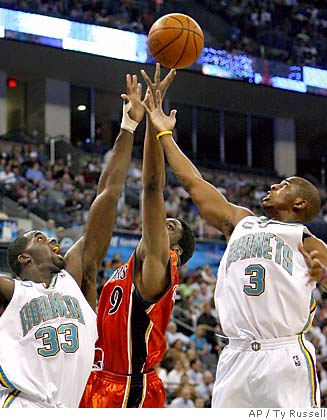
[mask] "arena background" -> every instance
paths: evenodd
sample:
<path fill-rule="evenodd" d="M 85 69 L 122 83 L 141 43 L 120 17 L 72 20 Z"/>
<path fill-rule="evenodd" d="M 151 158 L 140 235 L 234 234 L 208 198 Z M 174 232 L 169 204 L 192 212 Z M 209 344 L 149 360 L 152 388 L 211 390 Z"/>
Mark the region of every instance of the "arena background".
<path fill-rule="evenodd" d="M 322 70 L 316 73 L 320 78 L 315 88 L 309 88 L 307 93 L 291 90 L 292 84 L 273 86 L 272 79 L 265 85 L 244 74 L 238 76 L 223 64 L 225 39 L 229 25 L 218 13 L 213 14 L 212 2 L 169 2 L 153 2 L 153 18 L 173 11 L 187 13 L 196 18 L 204 30 L 206 52 L 213 48 L 218 59 L 211 62 L 208 54 L 191 68 L 179 71 L 167 95 L 165 106 L 168 110 L 173 107 L 178 110 L 175 135 L 178 143 L 188 156 L 210 177 L 211 171 L 218 170 L 221 178 L 239 177 L 244 180 L 253 179 L 265 186 L 271 180 L 296 174 L 307 177 L 319 187 L 325 204 L 326 183 L 327 85 L 326 66 L 310 66 Z M 55 42 L 48 46 L 49 40 L 21 32 L 6 31 L 7 22 L 3 17 L 6 10 L 16 3 L 15 9 L 19 11 L 22 2 L 2 2 L 0 8 L 0 149 L 3 162 L 0 171 L 4 171 L 3 164 L 14 146 L 30 145 L 33 150 L 43 143 L 52 163 L 61 160 L 75 174 L 82 170 L 90 176 L 90 168 L 101 166 L 103 155 L 93 152 L 100 126 L 102 139 L 108 151 L 118 131 L 121 117 L 121 93 L 125 91 L 125 73 L 139 74 L 142 68 L 152 75 L 154 70 L 153 61 L 148 55 L 144 63 L 131 61 L 130 57 L 114 58 L 63 49 Z M 3 180 L 0 184 L 0 272 L 10 274 L 5 257 L 7 244 L 23 230 L 45 227 L 49 215 L 40 204 L 32 207 L 21 204 Z M 188 274 L 182 279 L 197 278 L 202 265 L 209 263 L 214 275 L 225 247 L 223 236 L 204 225 L 200 219 L 197 226 L 197 248 L 194 256 L 188 265 Z M 103 276 L 111 272 L 108 266 L 118 252 L 122 261 L 127 258 L 139 236 L 138 225 L 129 231 L 117 227 L 104 265 Z M 318 343 L 319 378 L 321 382 L 323 397 L 326 390 L 325 380 L 327 376 L 325 322 L 325 294 L 317 291 L 318 313 L 315 327 L 319 326 L 319 335 L 310 337 Z M 301 64 L 286 64 L 281 61 L 255 58 L 248 54 L 257 67 L 266 63 L 279 75 L 286 67 L 303 76 Z M 122 199 L 137 216 L 140 208 L 138 190 L 128 185 L 125 189 Z M 55 224 L 66 227 L 67 246 L 81 235 L 83 225 L 66 224 L 66 219 L 58 219 Z M 327 241 L 324 211 L 309 226 L 313 233 Z M 144 127 L 142 123 L 137 131 L 133 159 L 137 168 L 141 158 Z M 175 313 L 173 318 L 181 332 L 188 336 L 194 332 L 196 323 L 187 324 Z M 176 180 L 167 168 L 167 181 L 173 188 L 177 186 Z M 115 39 L 101 39 L 105 44 L 115 43 L 120 36 L 118 32 Z M 86 104 L 86 111 L 76 111 L 79 104 Z M 41 17 L 47 13 L 27 10 Z M 96 181 L 98 173 L 96 169 L 91 178 Z M 214 31 L 212 23 L 214 17 L 217 25 Z M 284 75 L 284 81 L 294 76 Z M 220 351 L 225 343 L 219 343 Z M 234 52 L 236 57 L 244 54 Z"/>

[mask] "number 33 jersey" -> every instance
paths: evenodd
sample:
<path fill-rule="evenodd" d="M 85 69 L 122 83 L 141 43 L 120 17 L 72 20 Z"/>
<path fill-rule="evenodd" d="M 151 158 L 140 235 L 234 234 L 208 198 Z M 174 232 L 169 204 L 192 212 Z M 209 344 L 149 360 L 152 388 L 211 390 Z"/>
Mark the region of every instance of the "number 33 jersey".
<path fill-rule="evenodd" d="M 295 335 L 308 330 L 315 312 L 316 304 L 312 294 L 314 284 L 307 285 L 307 267 L 303 256 L 298 249 L 298 244 L 302 241 L 304 233 L 311 235 L 305 226 L 297 223 L 284 223 L 261 217 L 248 216 L 242 219 L 234 229 L 218 269 L 215 296 L 215 302 L 224 334 L 229 337 L 238 337 L 242 334 L 242 330 L 246 330 L 257 338 L 271 338 Z"/>
<path fill-rule="evenodd" d="M 15 280 L 14 296 L 0 318 L 0 389 L 6 388 L 13 391 L 7 405 L 15 406 L 13 399 L 18 396 L 42 403 L 67 407 L 77 407 L 84 390 L 93 363 L 95 342 L 97 338 L 96 319 L 96 314 L 89 305 L 76 282 L 67 271 L 63 270 L 53 277 L 49 286 L 27 280 Z"/>

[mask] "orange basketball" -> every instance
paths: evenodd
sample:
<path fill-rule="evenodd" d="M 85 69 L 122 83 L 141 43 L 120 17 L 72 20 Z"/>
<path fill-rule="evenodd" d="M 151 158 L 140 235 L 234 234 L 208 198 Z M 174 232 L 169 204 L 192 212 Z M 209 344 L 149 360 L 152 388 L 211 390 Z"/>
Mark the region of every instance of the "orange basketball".
<path fill-rule="evenodd" d="M 204 45 L 204 38 L 202 30 L 198 23 L 192 18 L 187 15 L 178 13 L 173 13 L 160 17 L 152 26 L 148 35 L 148 46 L 150 52 L 156 61 L 166 68 L 173 68 L 178 69 L 187 67 L 194 63 L 199 57 Z"/>

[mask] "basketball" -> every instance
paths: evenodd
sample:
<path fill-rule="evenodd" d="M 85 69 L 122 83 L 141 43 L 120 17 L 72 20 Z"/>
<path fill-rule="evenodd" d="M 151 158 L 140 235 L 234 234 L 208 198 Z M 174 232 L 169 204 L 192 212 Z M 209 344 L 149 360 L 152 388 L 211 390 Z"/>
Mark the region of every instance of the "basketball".
<path fill-rule="evenodd" d="M 204 45 L 204 38 L 202 30 L 198 23 L 192 18 L 187 15 L 178 13 L 174 13 L 163 16 L 153 23 L 148 35 L 148 44 L 149 50 L 155 60 L 163 66 L 167 68 L 181 69 L 192 65 L 199 57 Z"/>

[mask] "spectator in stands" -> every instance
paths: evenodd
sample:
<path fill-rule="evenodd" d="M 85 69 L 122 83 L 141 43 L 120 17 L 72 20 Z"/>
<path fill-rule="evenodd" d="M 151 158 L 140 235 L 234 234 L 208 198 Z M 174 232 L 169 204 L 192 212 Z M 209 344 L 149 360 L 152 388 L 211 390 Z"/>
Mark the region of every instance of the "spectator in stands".
<path fill-rule="evenodd" d="M 12 165 L 8 163 L 4 165 L 4 169 L 2 170 L 0 170 L 0 183 L 2 183 L 5 187 L 9 187 L 11 184 L 15 184 L 17 180 L 14 172 L 12 169 Z"/>
<path fill-rule="evenodd" d="M 49 160 L 49 156 L 44 143 L 40 143 L 38 144 L 37 153 L 37 158 L 39 162 L 41 165 L 45 165 Z"/>
<path fill-rule="evenodd" d="M 67 254 L 66 253 L 73 244 L 74 243 L 73 239 L 69 236 L 67 235 L 66 230 L 63 226 L 59 226 L 56 231 L 57 235 L 57 240 L 61 250 L 61 254 L 63 255 Z"/>
<path fill-rule="evenodd" d="M 172 192 L 168 197 L 166 201 L 165 202 L 165 206 L 167 214 L 167 217 L 176 218 L 179 212 L 179 207 L 180 201 L 177 195 L 176 195 Z"/>
<path fill-rule="evenodd" d="M 200 359 L 201 358 L 194 358 L 190 363 L 190 368 L 187 372 L 189 379 L 189 383 L 191 384 L 198 385 L 202 383 L 203 383 L 203 374 L 202 363 Z"/>
<path fill-rule="evenodd" d="M 211 351 L 211 346 L 208 342 L 205 337 L 206 333 L 206 328 L 202 325 L 197 325 L 195 331 L 195 333 L 190 336 L 190 343 L 193 343 L 196 351 L 200 356 L 206 353 Z"/>
<path fill-rule="evenodd" d="M 44 174 L 38 161 L 34 161 L 36 162 L 33 162 L 31 167 L 26 170 L 25 175 L 26 179 L 27 179 L 35 184 L 39 184 L 42 179 L 44 179 Z"/>
<path fill-rule="evenodd" d="M 45 233 L 49 238 L 54 238 L 57 242 L 58 237 L 57 236 L 57 231 L 55 223 L 55 220 L 51 218 L 49 218 L 46 223 L 46 225 L 41 228 L 41 231 Z"/>
<path fill-rule="evenodd" d="M 213 315 L 212 298 L 210 302 L 204 302 L 202 305 L 202 312 L 197 319 L 197 325 L 201 325 L 206 329 L 205 337 L 208 342 L 211 346 L 212 351 L 218 352 L 218 342 L 216 334 L 219 332 L 218 326 L 218 322 L 217 317 Z"/>
<path fill-rule="evenodd" d="M 50 206 L 55 212 L 58 211 L 62 211 L 62 210 L 65 206 L 66 202 L 66 198 L 65 194 L 62 189 L 62 184 L 60 180 L 57 180 L 54 185 L 54 188 L 47 191 L 48 202 Z"/>
<path fill-rule="evenodd" d="M 197 282 L 193 284 L 193 288 L 196 288 L 199 292 L 197 297 L 201 306 L 204 303 L 208 303 L 212 300 L 213 290 L 212 285 L 209 286 L 203 279 L 202 276 L 202 266 L 199 273 L 199 279 L 200 277 L 199 283 Z"/>
<path fill-rule="evenodd" d="M 187 364 L 188 364 L 188 359 L 185 353 L 185 351 L 187 347 L 180 338 L 176 338 L 172 345 L 166 349 L 165 356 L 166 358 L 170 358 L 174 361 L 179 360 L 182 362 L 183 366 Z"/>
<path fill-rule="evenodd" d="M 179 331 L 178 331 L 176 322 L 172 321 L 170 321 L 168 325 L 167 332 L 166 331 L 167 343 L 169 347 L 173 346 L 173 343 L 178 339 L 182 342 L 184 350 L 185 349 L 186 349 L 189 342 L 189 337 L 181 332 Z"/>
<path fill-rule="evenodd" d="M 179 358 L 176 358 L 173 364 L 173 369 L 168 372 L 167 377 L 167 385 L 168 397 L 173 394 L 180 384 L 182 375 L 185 373 L 185 370 L 183 361 Z"/>
<path fill-rule="evenodd" d="M 216 277 L 213 273 L 213 271 L 212 267 L 209 263 L 205 263 L 202 267 L 201 274 L 202 279 L 210 286 L 211 286 L 215 287 L 216 283 Z"/>
<path fill-rule="evenodd" d="M 185 300 L 192 295 L 193 286 L 193 277 L 190 275 L 186 275 L 181 283 L 179 287 L 178 292 L 182 298 L 182 299 L 186 299 Z"/>
<path fill-rule="evenodd" d="M 120 252 L 115 252 L 111 260 L 108 260 L 105 264 L 105 276 L 109 279 L 116 270 L 118 268 L 123 264 L 122 257 Z"/>
<path fill-rule="evenodd" d="M 181 390 L 180 392 L 180 396 L 177 397 L 172 400 L 169 406 L 171 408 L 194 408 L 194 403 L 192 400 L 192 394 L 190 385 L 184 385 Z"/>
<path fill-rule="evenodd" d="M 194 297 L 190 296 L 188 298 L 179 302 L 175 304 L 173 311 L 173 316 L 181 322 L 179 327 L 180 331 L 189 336 L 191 335 L 195 325 L 196 315 L 196 308 L 194 307 L 193 298 Z"/>
<path fill-rule="evenodd" d="M 51 169 L 48 169 L 45 173 L 43 178 L 41 180 L 40 178 L 39 186 L 44 189 L 47 190 L 53 189 L 56 181 L 53 178 L 53 174 Z"/>
<path fill-rule="evenodd" d="M 202 383 L 198 384 L 195 389 L 196 389 L 196 395 L 202 399 L 204 400 L 204 407 L 209 408 L 211 407 L 211 401 L 214 383 L 214 377 L 211 371 L 206 369 L 203 373 L 203 375 L 202 379 L 203 379 Z"/>

